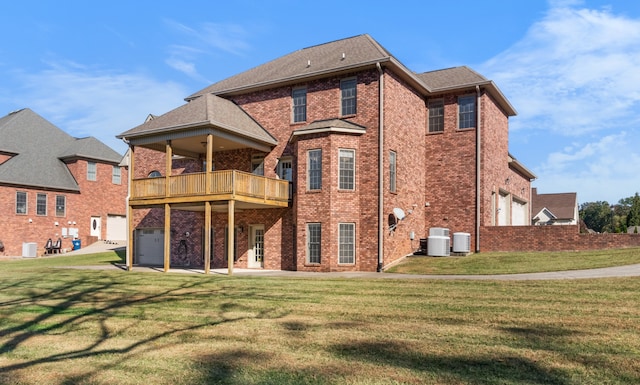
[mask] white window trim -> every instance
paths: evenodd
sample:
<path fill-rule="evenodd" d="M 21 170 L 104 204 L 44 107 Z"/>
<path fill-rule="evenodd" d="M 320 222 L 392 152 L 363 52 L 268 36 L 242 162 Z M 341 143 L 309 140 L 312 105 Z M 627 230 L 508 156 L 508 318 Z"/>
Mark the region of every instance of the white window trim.
<path fill-rule="evenodd" d="M 88 161 L 87 164 L 87 180 L 90 181 L 97 181 L 97 164 L 96 162 Z M 91 170 L 92 166 L 93 168 L 93 173 Z"/>
<path fill-rule="evenodd" d="M 15 207 L 15 211 L 16 215 L 27 215 L 28 213 L 28 192 L 22 191 L 16 191 L 15 199 L 16 199 Z M 24 194 L 24 198 L 25 198 L 24 202 L 24 206 L 25 208 L 24 213 L 19 213 L 18 210 L 18 194 Z"/>
<path fill-rule="evenodd" d="M 357 162 L 356 153 L 356 149 L 340 148 L 338 151 L 338 190 L 343 191 L 355 191 L 357 185 L 356 180 L 357 182 L 356 175 L 356 160 Z M 340 166 L 341 154 L 343 152 L 351 152 L 353 155 L 353 179 L 352 183 L 353 187 L 351 188 L 342 188 L 340 179 L 341 177 L 341 170 Z"/>
<path fill-rule="evenodd" d="M 306 264 L 313 265 L 317 265 L 321 264 L 322 260 L 322 227 L 321 223 L 317 222 L 311 222 L 307 224 L 306 229 L 307 233 L 306 256 Z M 318 226 L 320 234 L 320 238 L 318 242 L 318 253 L 319 253 L 317 257 L 318 261 L 311 261 L 311 251 L 310 247 L 311 243 L 311 233 L 310 226 Z"/>
<path fill-rule="evenodd" d="M 306 172 L 307 176 L 307 185 L 306 187 L 307 191 L 318 191 L 322 190 L 322 186 L 323 182 L 322 180 L 323 156 L 323 149 L 311 149 L 307 151 L 307 168 Z M 320 172 L 319 188 L 311 188 L 311 172 L 310 168 L 311 162 L 310 163 L 311 153 L 317 151 L 318 151 L 320 155 L 320 168 L 319 172 Z"/>
<path fill-rule="evenodd" d="M 478 123 L 477 120 L 477 113 L 478 105 L 477 100 L 475 95 L 471 94 L 463 95 L 458 96 L 457 101 L 457 130 L 468 130 L 475 129 Z M 460 101 L 464 98 L 474 99 L 473 100 L 474 109 L 473 114 L 473 119 L 475 123 L 472 127 L 461 127 L 461 118 L 460 120 L 461 113 L 460 108 L 461 106 Z"/>
<path fill-rule="evenodd" d="M 56 217 L 66 217 L 67 200 L 65 195 L 56 195 L 55 198 L 55 213 Z M 58 215 L 58 198 L 62 198 L 64 201 L 64 209 L 62 214 L 60 215 Z"/>
<path fill-rule="evenodd" d="M 392 150 L 389 153 L 389 190 L 393 193 L 397 193 L 397 152 Z"/>
<path fill-rule="evenodd" d="M 358 105 L 357 104 L 358 99 L 357 96 L 357 87 L 358 83 L 357 81 L 357 77 L 348 77 L 350 78 L 345 78 L 340 80 L 340 87 L 339 85 L 340 91 L 340 116 L 352 116 L 357 114 Z M 343 105 L 343 100 L 344 100 L 342 92 L 343 90 L 343 84 L 350 81 L 354 81 L 355 83 L 353 100 L 354 98 L 354 110 L 356 110 L 352 113 L 345 114 L 344 112 Z"/>
<path fill-rule="evenodd" d="M 39 216 L 47 216 L 48 214 L 48 195 L 44 193 L 37 193 L 36 196 L 36 215 Z M 39 198 L 42 196 L 44 196 L 44 214 L 42 214 L 38 212 L 39 208 L 38 204 L 39 202 Z"/>
<path fill-rule="evenodd" d="M 308 94 L 306 85 L 292 88 L 291 97 L 291 123 L 303 123 L 307 121 Z M 296 120 L 296 115 L 295 111 L 296 107 L 295 102 L 295 91 L 304 91 L 305 97 L 304 110 L 305 108 L 304 119 L 302 120 Z"/>
<path fill-rule="evenodd" d="M 356 228 L 355 223 L 351 222 L 342 222 L 338 224 L 338 265 L 355 265 L 356 259 Z M 350 226 L 352 229 L 353 234 L 351 252 L 353 260 L 352 262 L 341 262 L 341 238 L 340 229 L 343 225 Z"/>
<path fill-rule="evenodd" d="M 444 100 L 443 98 L 436 98 L 438 99 L 433 99 L 428 101 L 427 104 L 427 115 L 428 113 L 427 122 L 427 132 L 430 133 L 439 133 L 444 132 Z M 442 115 L 440 115 L 442 118 L 442 127 L 441 129 L 436 131 L 431 129 L 431 103 L 435 103 L 437 102 L 442 103 L 443 113 Z"/>

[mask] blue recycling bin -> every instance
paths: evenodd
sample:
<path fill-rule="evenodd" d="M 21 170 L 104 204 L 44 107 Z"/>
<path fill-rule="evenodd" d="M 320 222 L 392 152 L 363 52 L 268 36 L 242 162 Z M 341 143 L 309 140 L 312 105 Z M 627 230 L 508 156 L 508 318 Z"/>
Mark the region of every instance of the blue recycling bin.
<path fill-rule="evenodd" d="M 79 239 L 75 239 L 77 240 L 72 240 L 73 248 L 73 250 L 79 250 L 81 247 L 81 240 Z"/>

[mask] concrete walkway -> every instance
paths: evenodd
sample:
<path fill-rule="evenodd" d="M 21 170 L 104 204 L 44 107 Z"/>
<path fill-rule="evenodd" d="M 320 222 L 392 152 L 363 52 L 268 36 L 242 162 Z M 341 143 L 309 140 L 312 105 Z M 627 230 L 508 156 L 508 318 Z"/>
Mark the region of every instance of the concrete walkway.
<path fill-rule="evenodd" d="M 378 279 L 422 279 L 455 280 L 506 280 L 510 281 L 529 280 L 589 279 L 619 277 L 640 277 L 640 264 L 594 269 L 536 273 L 484 275 L 422 275 L 364 272 L 334 272 L 324 273 L 254 269 L 233 269 L 233 276 L 247 276 L 317 278 L 345 278 Z M 97 242 L 82 249 L 70 252 L 62 255 L 86 254 L 117 250 L 126 247 L 125 242 L 109 243 Z M 126 266 L 122 264 L 112 264 L 114 265 L 91 266 L 73 266 L 68 268 L 87 269 L 114 270 L 118 269 L 126 271 Z M 179 273 L 204 274 L 204 270 L 199 268 L 181 268 L 171 268 L 168 273 Z M 163 267 L 151 267 L 133 266 L 133 272 L 163 272 Z M 211 269 L 211 275 L 228 275 L 228 269 Z"/>

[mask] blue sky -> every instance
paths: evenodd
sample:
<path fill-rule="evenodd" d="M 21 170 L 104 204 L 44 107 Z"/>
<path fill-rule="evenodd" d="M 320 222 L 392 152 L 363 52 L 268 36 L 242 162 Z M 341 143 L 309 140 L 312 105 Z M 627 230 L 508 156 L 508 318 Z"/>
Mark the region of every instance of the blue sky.
<path fill-rule="evenodd" d="M 95 136 L 123 154 L 127 147 L 114 136 L 142 123 L 149 113 L 162 114 L 184 103 L 183 98 L 217 81 L 304 47 L 365 33 L 369 34 L 416 73 L 466 64 L 495 82 L 519 113 L 510 120 L 510 152 L 539 176 L 533 184 L 540 193 L 577 192 L 579 202 L 607 200 L 610 204 L 640 191 L 640 44 L 640 2 L 624 0 L 470 0 L 446 1 L 350 2 L 327 0 L 320 2 L 246 0 L 222 1 L 49 1 L 3 1 L 0 24 L 0 116 L 27 106 L 73 136 Z"/>

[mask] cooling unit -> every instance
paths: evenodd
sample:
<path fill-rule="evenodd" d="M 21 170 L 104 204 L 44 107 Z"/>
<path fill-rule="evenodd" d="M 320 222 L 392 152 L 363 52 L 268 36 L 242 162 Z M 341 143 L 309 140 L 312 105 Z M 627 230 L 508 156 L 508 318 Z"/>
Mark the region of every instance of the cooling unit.
<path fill-rule="evenodd" d="M 447 228 L 443 228 L 433 227 L 435 228 L 430 228 L 429 233 L 430 236 L 440 236 L 449 237 L 449 229 Z"/>
<path fill-rule="evenodd" d="M 470 234 L 468 233 L 457 232 L 453 234 L 453 253 L 470 253 Z"/>
<path fill-rule="evenodd" d="M 428 246 L 427 255 L 432 256 L 450 256 L 450 238 L 447 236 L 440 236 L 434 235 L 428 237 Z"/>

